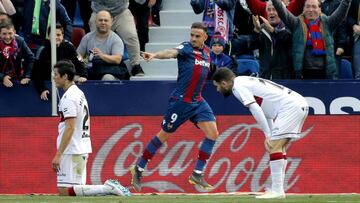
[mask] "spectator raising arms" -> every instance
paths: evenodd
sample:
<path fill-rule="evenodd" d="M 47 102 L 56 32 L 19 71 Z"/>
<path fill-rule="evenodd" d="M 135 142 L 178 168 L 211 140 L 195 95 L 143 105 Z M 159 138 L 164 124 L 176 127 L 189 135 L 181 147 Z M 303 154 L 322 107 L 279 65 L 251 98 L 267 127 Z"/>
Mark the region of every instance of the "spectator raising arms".
<path fill-rule="evenodd" d="M 321 2 L 318 0 L 306 0 L 305 2 L 303 14 L 298 17 L 296 17 L 289 12 L 280 0 L 272 0 L 274 6 L 277 11 L 279 16 L 285 24 L 291 31 L 293 34 L 292 46 L 293 62 L 296 78 L 313 79 L 337 79 L 338 75 L 334 54 L 334 42 L 332 34 L 339 24 L 341 22 L 345 19 L 350 6 L 350 0 L 343 0 L 338 8 L 329 16 L 321 14 Z"/>
<path fill-rule="evenodd" d="M 268 1 L 266 11 L 267 15 L 267 19 L 261 16 L 253 16 L 254 31 L 259 34 L 255 35 L 258 40 L 259 44 L 260 77 L 268 79 L 290 79 L 294 78 L 294 73 L 292 63 L 292 57 L 290 52 L 292 43 L 292 36 L 291 32 L 280 19 L 271 1 Z"/>
<path fill-rule="evenodd" d="M 246 2 L 253 15 L 257 15 L 262 16 L 265 18 L 267 18 L 267 11 L 266 13 L 267 4 L 266 2 L 259 0 L 246 0 Z M 282 1 L 290 12 L 294 15 L 297 16 L 301 14 L 302 13 L 305 0 L 293 0 L 289 2 L 288 0 L 282 0 Z M 243 1 L 245 0 L 241 0 Z"/>

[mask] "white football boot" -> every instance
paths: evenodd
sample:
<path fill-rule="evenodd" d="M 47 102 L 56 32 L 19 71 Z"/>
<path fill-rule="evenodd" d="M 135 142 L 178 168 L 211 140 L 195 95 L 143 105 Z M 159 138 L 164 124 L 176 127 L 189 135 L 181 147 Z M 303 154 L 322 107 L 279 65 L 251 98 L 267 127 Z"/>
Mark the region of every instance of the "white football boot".
<path fill-rule="evenodd" d="M 114 195 L 123 196 L 131 196 L 131 192 L 125 187 L 123 186 L 116 180 L 108 179 L 110 180 L 106 180 L 104 184 L 108 190 L 109 193 Z"/>

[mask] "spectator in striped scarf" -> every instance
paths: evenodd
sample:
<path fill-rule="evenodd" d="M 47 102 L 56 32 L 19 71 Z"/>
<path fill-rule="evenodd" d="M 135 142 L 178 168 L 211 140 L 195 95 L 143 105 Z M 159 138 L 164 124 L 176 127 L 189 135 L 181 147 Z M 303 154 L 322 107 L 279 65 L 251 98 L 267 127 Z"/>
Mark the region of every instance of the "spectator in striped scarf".
<path fill-rule="evenodd" d="M 293 62 L 296 78 L 301 79 L 337 79 L 338 75 L 334 53 L 334 40 L 332 34 L 339 24 L 341 22 L 346 18 L 350 5 L 350 0 L 342 0 L 338 8 L 329 16 L 327 16 L 321 13 L 321 0 L 306 0 L 302 14 L 296 17 L 289 12 L 280 0 L 272 0 L 274 6 L 277 11 L 279 16 L 288 28 L 292 31 L 293 35 L 292 42 L 293 42 L 292 49 Z"/>

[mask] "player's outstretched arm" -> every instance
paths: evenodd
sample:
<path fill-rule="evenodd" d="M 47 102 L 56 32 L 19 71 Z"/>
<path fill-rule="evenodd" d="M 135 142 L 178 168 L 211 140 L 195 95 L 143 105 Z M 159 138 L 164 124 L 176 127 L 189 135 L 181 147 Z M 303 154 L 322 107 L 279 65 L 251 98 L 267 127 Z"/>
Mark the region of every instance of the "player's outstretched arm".
<path fill-rule="evenodd" d="M 154 58 L 161 59 L 165 59 L 176 58 L 178 54 L 178 50 L 174 49 L 168 49 L 154 53 L 145 52 L 141 52 L 142 55 L 145 60 L 148 61 L 152 60 Z"/>

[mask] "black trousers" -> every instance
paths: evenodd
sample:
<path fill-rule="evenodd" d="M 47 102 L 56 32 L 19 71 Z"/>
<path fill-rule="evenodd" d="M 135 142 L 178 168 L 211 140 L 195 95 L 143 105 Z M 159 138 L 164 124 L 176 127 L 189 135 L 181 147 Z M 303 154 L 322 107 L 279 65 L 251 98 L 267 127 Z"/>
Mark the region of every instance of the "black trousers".
<path fill-rule="evenodd" d="M 148 21 L 150 13 L 150 8 L 146 5 L 141 5 L 137 3 L 133 0 L 130 0 L 129 8 L 135 18 L 137 31 L 138 36 L 140 45 L 140 49 L 141 51 L 145 51 L 145 44 L 149 42 L 149 26 Z"/>
<path fill-rule="evenodd" d="M 77 3 L 78 1 L 80 11 L 80 15 L 84 25 L 84 29 L 86 33 L 90 32 L 89 21 L 90 18 L 92 13 L 91 5 L 91 1 L 87 0 L 61 0 L 61 2 L 66 9 L 69 16 L 72 21 L 74 21 L 74 18 L 76 10 Z"/>

